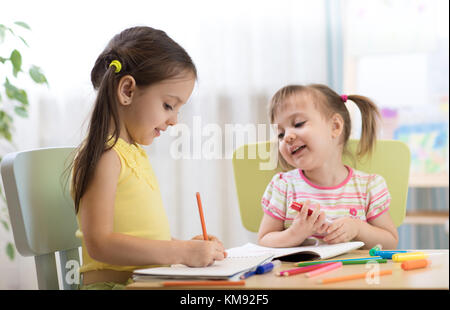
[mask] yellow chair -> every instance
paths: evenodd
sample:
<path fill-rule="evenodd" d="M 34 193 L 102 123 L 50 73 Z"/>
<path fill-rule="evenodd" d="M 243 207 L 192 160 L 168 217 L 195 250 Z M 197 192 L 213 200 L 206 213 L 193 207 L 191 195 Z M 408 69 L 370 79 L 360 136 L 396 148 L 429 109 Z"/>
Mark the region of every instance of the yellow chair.
<path fill-rule="evenodd" d="M 277 147 L 275 142 L 266 141 L 253 144 L 244 145 L 235 150 L 233 157 L 233 167 L 242 224 L 248 231 L 257 232 L 263 215 L 261 204 L 261 199 L 266 188 L 275 173 L 282 171 L 280 167 L 271 165 L 268 154 L 270 149 L 274 152 L 277 152 Z M 391 202 L 389 212 L 396 226 L 400 226 L 405 217 L 410 165 L 410 152 L 408 146 L 402 142 L 393 140 L 378 140 L 375 148 L 370 158 L 364 157 L 355 163 L 355 160 L 347 156 L 343 158 L 344 163 L 358 170 L 370 173 L 375 173 L 384 177 L 391 195 Z M 355 155 L 358 140 L 350 140 L 348 143 L 348 148 L 351 153 Z M 260 169 L 262 165 L 266 165 L 265 169 L 270 168 L 270 170 Z"/>

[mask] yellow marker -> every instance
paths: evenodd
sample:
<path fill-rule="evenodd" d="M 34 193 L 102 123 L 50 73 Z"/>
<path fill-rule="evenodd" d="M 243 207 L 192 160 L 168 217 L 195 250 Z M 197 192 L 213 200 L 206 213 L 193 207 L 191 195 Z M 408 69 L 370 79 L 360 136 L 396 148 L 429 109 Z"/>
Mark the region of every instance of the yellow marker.
<path fill-rule="evenodd" d="M 397 262 L 401 262 L 410 260 L 414 260 L 425 259 L 429 256 L 422 252 L 411 252 L 407 253 L 402 253 L 394 254 L 392 257 L 392 261 Z"/>

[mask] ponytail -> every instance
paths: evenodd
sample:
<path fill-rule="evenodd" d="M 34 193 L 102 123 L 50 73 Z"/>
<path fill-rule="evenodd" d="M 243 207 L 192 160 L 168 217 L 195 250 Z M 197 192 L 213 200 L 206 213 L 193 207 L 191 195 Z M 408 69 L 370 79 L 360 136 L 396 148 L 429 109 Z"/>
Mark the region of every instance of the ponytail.
<path fill-rule="evenodd" d="M 118 112 L 118 105 L 116 93 L 117 85 L 117 80 L 114 76 L 115 67 L 110 67 L 105 73 L 98 87 L 98 92 L 88 130 L 87 136 L 83 143 L 80 147 L 77 155 L 74 160 L 74 170 L 72 180 L 73 197 L 75 206 L 76 213 L 78 213 L 80 201 L 87 188 L 89 182 L 92 178 L 95 168 L 102 154 L 113 147 L 119 137 L 120 127 Z M 111 140 L 114 139 L 114 141 L 108 148 L 107 141 L 111 131 L 111 120 L 114 125 Z"/>
<path fill-rule="evenodd" d="M 353 101 L 357 106 L 361 113 L 361 117 L 362 123 L 360 140 L 359 141 L 357 151 L 357 156 L 360 158 L 367 154 L 367 155 L 371 156 L 377 137 L 378 123 L 380 118 L 380 114 L 378 109 L 376 105 L 368 98 L 363 96 L 357 95 L 349 95 L 348 99 Z"/>

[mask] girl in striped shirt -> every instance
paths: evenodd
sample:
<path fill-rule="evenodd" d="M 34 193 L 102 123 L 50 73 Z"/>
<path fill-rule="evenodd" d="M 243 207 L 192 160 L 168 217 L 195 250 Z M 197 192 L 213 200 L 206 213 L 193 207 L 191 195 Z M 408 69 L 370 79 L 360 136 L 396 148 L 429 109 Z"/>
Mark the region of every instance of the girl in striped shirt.
<path fill-rule="evenodd" d="M 332 244 L 356 240 L 364 242 L 367 249 L 379 244 L 388 249 L 395 249 L 398 242 L 398 233 L 389 213 L 390 194 L 382 176 L 358 171 L 342 163 L 342 156 L 346 149 L 346 143 L 350 136 L 351 126 L 350 115 L 344 103 L 349 99 L 357 105 L 362 114 L 362 128 L 357 157 L 370 154 L 376 140 L 377 121 L 380 115 L 376 106 L 369 98 L 356 95 L 340 96 L 325 85 L 313 84 L 308 86 L 294 85 L 283 87 L 272 98 L 269 109 L 270 122 L 276 126 L 279 142 L 279 162 L 286 172 L 277 173 L 268 185 L 262 199 L 264 214 L 258 233 L 258 244 L 271 247 L 287 247 L 305 244 L 311 238 L 320 238 L 324 243 Z M 303 203 L 305 207 L 299 212 L 290 207 L 293 202 Z M 307 208 L 313 209 L 311 216 L 307 215 Z"/>

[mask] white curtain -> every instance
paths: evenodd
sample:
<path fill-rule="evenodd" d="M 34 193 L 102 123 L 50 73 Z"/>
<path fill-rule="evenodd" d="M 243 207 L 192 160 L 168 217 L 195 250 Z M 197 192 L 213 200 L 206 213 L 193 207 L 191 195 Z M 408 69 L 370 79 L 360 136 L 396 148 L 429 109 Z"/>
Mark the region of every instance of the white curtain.
<path fill-rule="evenodd" d="M 145 147 L 158 178 L 173 237 L 187 239 L 202 232 L 194 192 L 201 192 L 208 233 L 218 236 L 227 248 L 256 240 L 241 225 L 229 149 L 225 149 L 225 125 L 268 124 L 266 107 L 270 97 L 278 88 L 291 83 L 327 83 L 326 14 L 325 1 L 140 1 L 130 0 L 125 3 L 117 1 L 24 1 L 17 0 L 2 7 L 0 23 L 22 20 L 30 24 L 32 32 L 23 34 L 28 38 L 30 48 L 23 52 L 24 62 L 35 63 L 42 67 L 48 78 L 50 87 L 32 87 L 29 92 L 31 108 L 29 119 L 16 119 L 15 141 L 17 149 L 78 144 L 84 135 L 95 95 L 89 81 L 90 70 L 97 56 L 112 36 L 125 28 L 136 25 L 146 25 L 161 29 L 184 47 L 196 63 L 199 75 L 193 95 L 181 111 L 180 123 L 185 124 L 190 131 L 190 152 L 183 150 L 190 158 L 174 159 L 170 151 L 177 138 L 174 131 L 168 130 L 149 147 Z M 219 130 L 222 150 L 216 149 L 216 159 L 209 159 L 195 152 L 199 146 L 205 150 L 213 136 L 210 127 Z M 0 286 L 27 287 L 35 280 L 23 275 L 13 284 L 0 282 Z M 268 137 L 255 137 L 248 140 L 263 140 Z M 0 261 L 6 260 L 1 252 Z M 26 260 L 29 267 L 34 263 Z M 193 130 L 200 128 L 203 132 Z"/>

